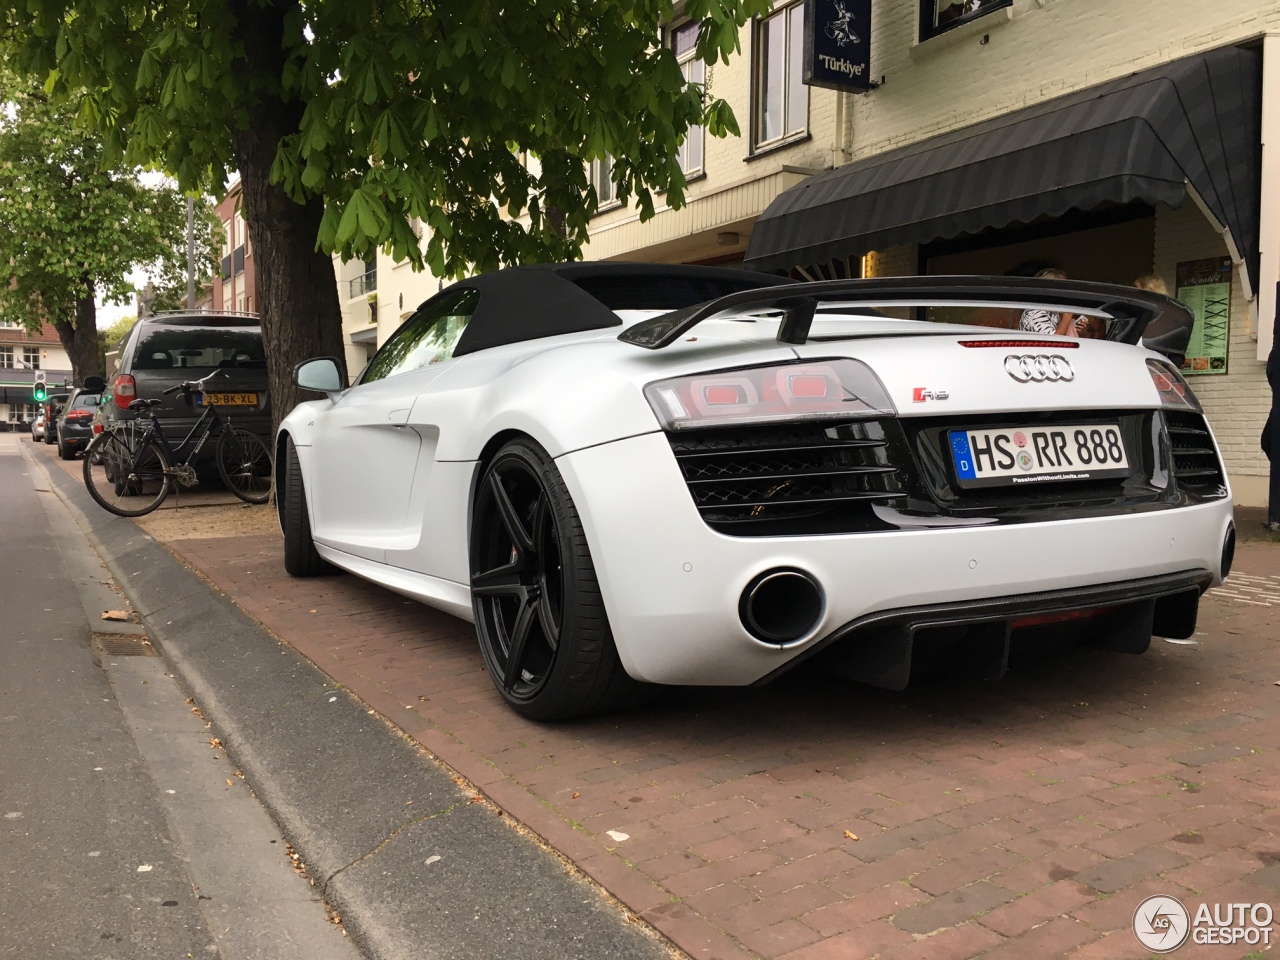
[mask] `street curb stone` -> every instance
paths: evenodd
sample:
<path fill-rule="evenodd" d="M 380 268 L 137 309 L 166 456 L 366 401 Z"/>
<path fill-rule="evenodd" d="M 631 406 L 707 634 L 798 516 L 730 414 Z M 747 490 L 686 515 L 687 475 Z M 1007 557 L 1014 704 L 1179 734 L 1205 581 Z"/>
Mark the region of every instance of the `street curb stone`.
<path fill-rule="evenodd" d="M 102 512 L 72 478 L 34 459 L 77 520 L 142 619 L 152 639 L 213 726 L 213 731 L 283 830 L 360 949 L 378 960 L 510 958 L 666 958 L 675 949 L 577 874 L 452 779 L 448 771 L 295 650 L 276 639 L 129 520 Z"/>

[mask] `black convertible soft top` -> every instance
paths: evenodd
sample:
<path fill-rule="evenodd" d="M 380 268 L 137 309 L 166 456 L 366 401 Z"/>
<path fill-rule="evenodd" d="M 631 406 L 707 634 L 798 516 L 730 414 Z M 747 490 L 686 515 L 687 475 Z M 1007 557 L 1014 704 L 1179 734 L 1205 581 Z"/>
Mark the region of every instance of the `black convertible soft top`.
<path fill-rule="evenodd" d="M 739 292 L 790 283 L 787 279 L 740 269 L 713 267 L 603 261 L 597 262 L 526 265 L 502 269 L 463 280 L 448 287 L 420 306 L 420 311 L 441 298 L 472 288 L 481 295 L 453 354 L 457 356 L 510 343 L 622 325 L 616 310 L 676 310 Z"/>

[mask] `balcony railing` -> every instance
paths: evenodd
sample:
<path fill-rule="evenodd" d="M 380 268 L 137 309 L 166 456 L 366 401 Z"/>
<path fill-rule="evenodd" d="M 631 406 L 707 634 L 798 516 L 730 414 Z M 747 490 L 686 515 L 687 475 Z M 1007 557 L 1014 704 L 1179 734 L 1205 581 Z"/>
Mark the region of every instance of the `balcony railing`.
<path fill-rule="evenodd" d="M 364 274 L 348 281 L 349 291 L 349 299 L 353 299 L 357 297 L 371 292 L 377 290 L 377 275 L 376 270 L 370 270 Z"/>

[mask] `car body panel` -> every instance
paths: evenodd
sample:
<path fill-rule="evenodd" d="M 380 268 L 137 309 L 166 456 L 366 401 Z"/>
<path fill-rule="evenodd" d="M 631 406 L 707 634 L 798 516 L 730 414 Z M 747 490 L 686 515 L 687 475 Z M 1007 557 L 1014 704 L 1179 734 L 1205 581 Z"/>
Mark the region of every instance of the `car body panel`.
<path fill-rule="evenodd" d="M 631 676 L 655 683 L 748 684 L 770 673 L 824 635 L 865 614 L 912 605 L 1028 593 L 1190 570 L 1216 571 L 1231 514 L 1230 501 L 1131 516 L 1001 526 L 989 525 L 832 536 L 737 538 L 717 533 L 702 523 L 663 434 L 652 434 L 575 452 L 557 461 L 584 524 L 619 651 Z M 756 574 L 775 567 L 794 567 L 811 573 L 823 587 L 826 608 L 820 621 L 802 641 L 785 647 L 763 643 L 748 635 L 737 615 L 739 595 Z"/>

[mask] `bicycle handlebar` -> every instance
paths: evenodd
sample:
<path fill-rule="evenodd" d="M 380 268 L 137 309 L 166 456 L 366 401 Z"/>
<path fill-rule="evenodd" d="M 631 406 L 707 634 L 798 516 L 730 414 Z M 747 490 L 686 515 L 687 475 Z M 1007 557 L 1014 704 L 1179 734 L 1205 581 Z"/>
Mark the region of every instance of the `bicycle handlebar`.
<path fill-rule="evenodd" d="M 225 372 L 217 368 L 205 377 L 195 381 L 185 381 L 171 388 L 161 391 L 165 395 L 170 395 L 180 391 L 188 393 L 202 388 L 203 384 L 207 381 Z"/>

